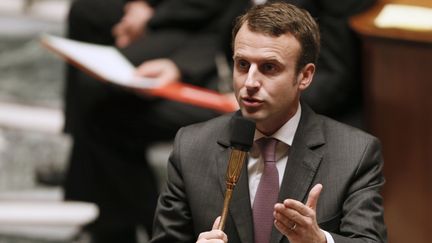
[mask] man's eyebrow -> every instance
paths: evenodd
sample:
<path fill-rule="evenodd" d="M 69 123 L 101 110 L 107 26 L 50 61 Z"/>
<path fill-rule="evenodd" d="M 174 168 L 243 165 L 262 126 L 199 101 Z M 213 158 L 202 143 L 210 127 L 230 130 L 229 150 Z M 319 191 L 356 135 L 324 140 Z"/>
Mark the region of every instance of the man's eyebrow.
<path fill-rule="evenodd" d="M 271 56 L 264 59 L 264 60 L 268 62 L 276 62 L 280 63 L 280 59 L 279 58 L 274 56 Z"/>
<path fill-rule="evenodd" d="M 235 59 L 239 59 L 244 58 L 244 56 L 240 54 L 235 54 L 231 57 L 235 60 Z"/>
<path fill-rule="evenodd" d="M 260 58 L 259 62 L 262 63 L 277 63 L 279 64 L 284 62 L 279 58 L 276 56 L 269 56 L 267 57 Z M 247 59 L 248 58 L 244 55 L 240 54 L 234 54 L 232 58 L 233 58 L 233 60 Z"/>

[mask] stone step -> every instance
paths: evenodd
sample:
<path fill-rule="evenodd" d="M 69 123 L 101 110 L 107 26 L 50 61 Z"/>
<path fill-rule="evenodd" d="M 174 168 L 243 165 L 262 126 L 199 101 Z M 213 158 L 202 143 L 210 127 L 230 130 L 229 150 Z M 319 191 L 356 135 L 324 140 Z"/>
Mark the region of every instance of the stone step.
<path fill-rule="evenodd" d="M 67 14 L 70 4 L 70 0 L 0 0 L 0 14 L 10 16 L 29 16 L 35 18 L 58 22 L 60 21 L 64 21 L 65 17 Z"/>

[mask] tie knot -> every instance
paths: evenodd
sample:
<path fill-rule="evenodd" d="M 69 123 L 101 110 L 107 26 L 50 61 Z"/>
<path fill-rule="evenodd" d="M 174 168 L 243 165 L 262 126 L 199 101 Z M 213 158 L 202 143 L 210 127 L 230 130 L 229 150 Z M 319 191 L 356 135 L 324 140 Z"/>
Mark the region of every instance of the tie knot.
<path fill-rule="evenodd" d="M 276 146 L 278 142 L 278 140 L 274 138 L 269 137 L 267 138 L 264 137 L 257 140 L 257 143 L 260 149 L 261 153 L 262 156 L 265 163 L 270 162 L 276 162 L 275 155 Z"/>

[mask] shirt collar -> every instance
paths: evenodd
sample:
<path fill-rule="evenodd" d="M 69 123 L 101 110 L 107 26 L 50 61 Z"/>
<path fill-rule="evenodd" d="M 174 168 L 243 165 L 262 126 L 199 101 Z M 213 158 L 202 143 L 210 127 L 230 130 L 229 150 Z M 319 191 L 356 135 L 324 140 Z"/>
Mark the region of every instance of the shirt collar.
<path fill-rule="evenodd" d="M 294 116 L 290 119 L 280 128 L 273 134 L 269 136 L 277 139 L 285 144 L 291 146 L 294 138 L 295 133 L 299 124 L 300 119 L 301 115 L 301 105 L 299 104 L 296 112 Z M 255 132 L 254 137 L 254 141 L 266 136 L 256 129 Z"/>

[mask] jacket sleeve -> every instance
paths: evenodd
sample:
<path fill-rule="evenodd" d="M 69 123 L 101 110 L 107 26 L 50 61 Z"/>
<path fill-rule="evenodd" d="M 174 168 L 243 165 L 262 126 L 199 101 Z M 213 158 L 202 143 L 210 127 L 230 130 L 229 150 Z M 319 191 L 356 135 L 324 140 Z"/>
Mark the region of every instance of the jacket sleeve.
<path fill-rule="evenodd" d="M 338 234 L 331 234 L 336 242 L 387 242 L 387 236 L 383 213 L 382 198 L 380 191 L 385 181 L 382 173 L 383 161 L 381 155 L 379 143 L 375 138 L 366 148 L 352 180 L 353 183 L 348 187 L 347 196 L 344 201 L 342 210 L 343 214 Z"/>
<path fill-rule="evenodd" d="M 180 149 L 180 142 L 182 134 L 182 129 L 180 129 L 175 140 L 172 154 L 170 156 L 168 163 L 168 177 L 166 186 L 159 198 L 158 205 L 156 210 L 153 231 L 153 237 L 150 243 L 182 242 L 195 242 L 195 237 L 193 233 L 192 220 L 182 177 L 182 172 L 179 153 Z"/>

